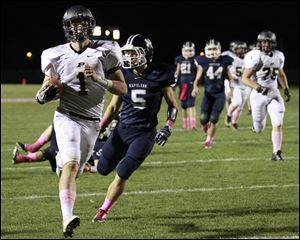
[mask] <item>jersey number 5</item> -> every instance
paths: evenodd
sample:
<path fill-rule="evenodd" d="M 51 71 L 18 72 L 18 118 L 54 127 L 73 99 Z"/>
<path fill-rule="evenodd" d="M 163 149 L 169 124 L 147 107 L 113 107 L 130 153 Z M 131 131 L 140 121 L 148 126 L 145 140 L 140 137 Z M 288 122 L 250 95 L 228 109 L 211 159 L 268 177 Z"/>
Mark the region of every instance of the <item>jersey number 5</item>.
<path fill-rule="evenodd" d="M 146 105 L 146 100 L 142 97 L 141 96 L 146 94 L 146 90 L 144 89 L 135 89 L 131 91 L 131 98 L 133 102 L 133 107 L 139 109 L 145 109 Z"/>

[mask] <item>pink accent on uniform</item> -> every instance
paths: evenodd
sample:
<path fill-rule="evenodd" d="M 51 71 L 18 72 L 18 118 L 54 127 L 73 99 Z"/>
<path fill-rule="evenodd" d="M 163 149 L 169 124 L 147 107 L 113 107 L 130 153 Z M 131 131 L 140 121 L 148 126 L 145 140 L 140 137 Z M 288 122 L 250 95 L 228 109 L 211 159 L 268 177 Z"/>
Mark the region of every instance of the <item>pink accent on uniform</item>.
<path fill-rule="evenodd" d="M 208 123 L 204 125 L 202 129 L 202 130 L 206 135 L 208 130 L 209 129 L 210 125 L 210 124 Z"/>
<path fill-rule="evenodd" d="M 61 208 L 63 219 L 64 220 L 69 218 L 72 217 L 73 213 L 73 209 L 76 197 L 76 192 L 73 191 L 69 189 L 59 190 L 59 195 Z"/>
<path fill-rule="evenodd" d="M 170 120 L 169 119 L 166 123 L 166 125 L 167 125 L 172 128 L 173 128 L 174 124 L 174 122 Z"/>
<path fill-rule="evenodd" d="M 37 156 L 36 153 L 30 153 L 28 154 L 27 155 L 27 156 L 30 162 L 31 161 L 36 161 L 37 160 Z"/>
<path fill-rule="evenodd" d="M 205 142 L 211 144 L 212 143 L 214 138 L 213 137 L 208 135 Z"/>
<path fill-rule="evenodd" d="M 272 135 L 273 151 L 274 153 L 278 151 L 279 150 L 281 150 L 282 138 L 282 132 L 280 131 L 276 131 L 272 130 Z"/>
<path fill-rule="evenodd" d="M 188 89 L 188 85 L 189 84 L 185 83 L 183 85 L 182 83 L 181 89 L 180 100 L 182 101 L 186 101 Z"/>
<path fill-rule="evenodd" d="M 99 124 L 100 128 L 100 129 L 104 129 L 105 128 L 109 125 L 111 121 L 106 117 L 103 117 L 100 122 Z"/>
<path fill-rule="evenodd" d="M 111 201 L 106 197 L 104 202 L 102 206 L 99 208 L 105 211 L 107 214 L 109 212 L 113 204 L 112 201 Z"/>
<path fill-rule="evenodd" d="M 48 139 L 43 135 L 45 134 L 42 134 L 35 143 L 31 144 L 25 144 L 25 149 L 30 152 L 35 152 L 37 151 L 50 140 Z"/>
<path fill-rule="evenodd" d="M 190 119 L 190 124 L 191 128 L 196 128 L 196 119 L 197 118 L 193 117 L 191 118 Z"/>
<path fill-rule="evenodd" d="M 184 117 L 183 120 L 183 129 L 185 129 L 189 128 L 189 119 Z"/>
<path fill-rule="evenodd" d="M 241 111 L 238 109 L 237 109 L 233 112 L 232 117 L 232 122 L 233 124 L 237 123 L 237 122 L 240 117 Z"/>

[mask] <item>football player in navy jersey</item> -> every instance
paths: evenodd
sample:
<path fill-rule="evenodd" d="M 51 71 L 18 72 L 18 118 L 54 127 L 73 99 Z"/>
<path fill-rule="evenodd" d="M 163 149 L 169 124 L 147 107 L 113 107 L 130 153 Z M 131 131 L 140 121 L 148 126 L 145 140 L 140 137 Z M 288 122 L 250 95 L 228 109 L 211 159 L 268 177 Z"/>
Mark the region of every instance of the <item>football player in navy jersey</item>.
<path fill-rule="evenodd" d="M 229 69 L 232 64 L 233 60 L 230 56 L 221 56 L 221 45 L 219 41 L 212 39 L 206 43 L 205 48 L 205 57 L 199 57 L 198 63 L 201 67 L 201 78 L 203 74 L 205 90 L 204 88 L 204 94 L 201 105 L 200 122 L 204 126 L 204 130 L 207 134 L 207 137 L 203 147 L 206 149 L 211 148 L 216 130 L 217 123 L 220 115 L 224 107 L 226 97 L 224 90 L 224 83 L 226 76 L 231 82 L 233 79 Z M 197 96 L 199 92 L 199 81 L 195 81 L 193 90 L 192 95 Z"/>
<path fill-rule="evenodd" d="M 183 44 L 182 49 L 182 55 L 175 57 L 176 71 L 176 75 L 178 78 L 178 82 L 180 90 L 179 97 L 181 104 L 183 116 L 183 129 L 196 129 L 196 116 L 195 101 L 195 97 L 191 95 L 193 88 L 193 82 L 198 80 L 200 76 L 200 67 L 199 67 L 195 57 L 195 44 L 189 41 L 188 41 Z"/>
<path fill-rule="evenodd" d="M 172 129 L 177 116 L 177 105 L 174 92 L 171 86 L 175 84 L 174 75 L 175 69 L 171 66 L 164 64 L 157 65 L 151 63 L 153 54 L 153 49 L 151 41 L 147 38 L 140 34 L 136 34 L 129 37 L 126 43 L 122 48 L 123 72 L 128 89 L 127 94 L 122 97 L 114 95 L 101 121 L 101 127 L 105 127 L 113 117 L 122 104 L 120 112 L 119 123 L 103 147 L 101 156 L 97 167 L 98 171 L 101 175 L 107 175 L 116 168 L 116 175 L 109 187 L 103 204 L 98 210 L 92 222 L 100 222 L 104 220 L 113 206 L 124 191 L 126 183 L 132 174 L 143 162 L 150 153 L 155 143 L 161 146 L 163 146 L 171 135 Z M 157 116 L 160 109 L 161 103 L 163 96 L 168 104 L 167 119 L 165 126 L 157 133 L 156 128 L 158 123 Z"/>

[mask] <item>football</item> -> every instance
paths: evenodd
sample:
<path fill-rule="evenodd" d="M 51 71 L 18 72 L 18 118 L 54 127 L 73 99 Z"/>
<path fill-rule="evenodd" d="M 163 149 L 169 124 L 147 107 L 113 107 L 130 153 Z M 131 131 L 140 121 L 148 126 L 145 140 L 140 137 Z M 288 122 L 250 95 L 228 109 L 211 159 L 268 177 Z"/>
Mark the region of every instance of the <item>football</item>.
<path fill-rule="evenodd" d="M 55 85 L 59 90 L 59 95 L 56 99 L 62 96 L 64 91 L 64 89 L 63 85 L 60 80 L 59 80 L 56 78 L 48 78 L 48 79 L 44 81 L 42 86 L 49 85 Z"/>

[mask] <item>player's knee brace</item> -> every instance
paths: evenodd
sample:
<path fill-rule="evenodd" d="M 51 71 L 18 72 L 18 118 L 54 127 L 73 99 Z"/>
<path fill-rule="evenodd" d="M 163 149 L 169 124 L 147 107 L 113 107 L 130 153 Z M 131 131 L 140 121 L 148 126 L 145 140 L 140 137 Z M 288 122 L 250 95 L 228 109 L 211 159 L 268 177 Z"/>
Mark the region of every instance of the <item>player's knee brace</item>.
<path fill-rule="evenodd" d="M 200 116 L 200 121 L 201 125 L 206 125 L 208 123 L 209 119 L 208 114 L 205 113 L 201 113 Z"/>

